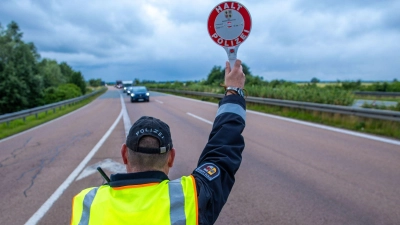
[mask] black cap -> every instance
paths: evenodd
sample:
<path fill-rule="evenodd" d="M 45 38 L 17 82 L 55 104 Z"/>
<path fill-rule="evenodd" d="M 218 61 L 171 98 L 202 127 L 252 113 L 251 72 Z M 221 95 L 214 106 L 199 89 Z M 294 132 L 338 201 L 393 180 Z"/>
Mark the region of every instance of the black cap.
<path fill-rule="evenodd" d="M 162 121 L 158 119 L 153 117 L 143 116 L 132 125 L 128 134 L 126 141 L 126 146 L 133 151 L 138 152 L 149 154 L 162 154 L 167 152 L 173 148 L 170 130 L 168 125 Z M 160 144 L 159 148 L 150 148 L 138 147 L 140 139 L 145 136 L 150 136 L 154 137 L 158 139 Z"/>

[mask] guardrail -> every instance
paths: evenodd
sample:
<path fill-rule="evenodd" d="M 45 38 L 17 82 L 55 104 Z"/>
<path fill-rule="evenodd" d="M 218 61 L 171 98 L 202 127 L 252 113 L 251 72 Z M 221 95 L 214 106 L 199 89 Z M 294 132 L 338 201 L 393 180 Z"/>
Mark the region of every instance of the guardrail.
<path fill-rule="evenodd" d="M 247 97 L 246 102 L 286 107 L 303 109 L 317 111 L 342 114 L 351 115 L 362 117 L 393 121 L 400 121 L 400 112 L 385 110 L 355 108 L 346 106 L 342 106 L 304 102 L 284 100 L 272 99 L 268 98 L 252 97 Z M 218 98 L 223 98 L 223 94 L 208 93 L 204 92 L 186 91 L 170 89 L 152 89 L 150 90 L 158 91 L 173 92 L 177 93 L 193 95 L 209 97 Z"/>
<path fill-rule="evenodd" d="M 89 94 L 75 98 L 66 100 L 59 102 L 46 105 L 33 108 L 16 112 L 0 115 L 0 123 L 4 123 L 5 122 L 9 123 L 10 121 L 22 118 L 24 121 L 27 116 L 33 115 L 35 114 L 37 119 L 38 113 L 42 112 L 46 112 L 49 110 L 53 109 L 53 112 L 55 112 L 56 108 L 60 108 L 65 105 L 72 104 L 83 100 L 94 95 L 95 95 L 101 91 L 102 90 L 98 90 Z"/>
<path fill-rule="evenodd" d="M 352 93 L 356 94 L 354 95 L 369 96 L 385 96 L 396 97 L 400 96 L 400 92 L 378 92 L 362 91 L 357 91 Z"/>

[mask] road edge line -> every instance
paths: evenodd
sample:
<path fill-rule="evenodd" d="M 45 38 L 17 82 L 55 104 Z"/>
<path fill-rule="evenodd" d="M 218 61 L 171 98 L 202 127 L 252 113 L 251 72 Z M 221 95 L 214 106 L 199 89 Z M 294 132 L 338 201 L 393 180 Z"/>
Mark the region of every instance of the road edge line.
<path fill-rule="evenodd" d="M 47 212 L 63 193 L 76 178 L 89 161 L 99 149 L 114 129 L 123 115 L 123 111 L 121 110 L 120 114 L 110 128 L 82 161 L 68 177 L 46 201 L 30 218 L 25 224 L 26 225 L 37 224 L 40 220 Z"/>

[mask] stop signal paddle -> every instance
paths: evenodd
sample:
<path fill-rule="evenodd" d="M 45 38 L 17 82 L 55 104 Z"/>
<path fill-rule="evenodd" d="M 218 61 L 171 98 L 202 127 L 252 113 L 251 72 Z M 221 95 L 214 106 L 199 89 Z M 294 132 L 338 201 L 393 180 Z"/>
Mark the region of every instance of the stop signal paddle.
<path fill-rule="evenodd" d="M 229 61 L 232 69 L 237 57 L 237 52 L 240 45 L 246 40 L 250 33 L 251 29 L 251 17 L 249 11 L 241 4 L 237 2 L 233 1 L 227 1 L 218 4 L 211 12 L 208 19 L 208 31 L 210 36 L 213 41 L 224 48 L 228 56 Z"/>

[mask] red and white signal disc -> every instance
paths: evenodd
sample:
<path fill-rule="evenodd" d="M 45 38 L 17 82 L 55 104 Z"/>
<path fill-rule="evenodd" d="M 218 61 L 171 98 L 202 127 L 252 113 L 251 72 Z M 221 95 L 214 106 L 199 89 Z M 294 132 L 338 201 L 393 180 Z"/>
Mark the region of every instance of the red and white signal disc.
<path fill-rule="evenodd" d="M 241 4 L 237 2 L 231 1 L 227 1 L 219 4 L 212 10 L 209 16 L 208 21 L 208 31 L 210 36 L 214 42 L 223 47 L 234 47 L 239 45 L 246 40 L 250 33 L 251 29 L 251 17 L 247 9 Z"/>

